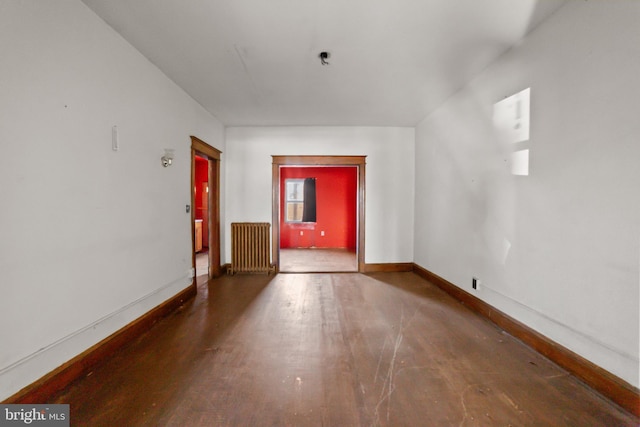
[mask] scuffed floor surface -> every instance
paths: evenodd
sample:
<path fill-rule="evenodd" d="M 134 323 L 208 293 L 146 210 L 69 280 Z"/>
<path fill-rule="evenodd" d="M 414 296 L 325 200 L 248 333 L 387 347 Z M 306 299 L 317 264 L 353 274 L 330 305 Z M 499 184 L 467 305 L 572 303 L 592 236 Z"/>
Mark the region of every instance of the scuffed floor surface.
<path fill-rule="evenodd" d="M 481 319 L 438 289 L 412 273 L 363 274 L 334 274 L 240 275 L 224 277 L 200 286 L 198 296 L 64 392 L 53 403 L 70 403 L 72 425 L 94 426 L 581 426 L 637 426 L 639 420 L 607 401 L 543 357 Z"/>

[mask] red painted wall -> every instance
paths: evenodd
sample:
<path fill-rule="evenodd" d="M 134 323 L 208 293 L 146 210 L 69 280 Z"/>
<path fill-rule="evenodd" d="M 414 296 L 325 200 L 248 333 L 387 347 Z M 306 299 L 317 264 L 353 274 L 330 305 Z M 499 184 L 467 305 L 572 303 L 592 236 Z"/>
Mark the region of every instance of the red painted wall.
<path fill-rule="evenodd" d="M 203 219 L 203 212 L 202 208 L 206 206 L 206 198 L 203 199 L 203 190 L 202 192 L 203 185 L 201 184 L 208 182 L 208 163 L 206 159 L 196 156 L 195 183 L 194 182 L 195 190 L 195 219 Z"/>
<path fill-rule="evenodd" d="M 206 159 L 196 156 L 195 159 L 195 181 L 194 185 L 195 189 L 195 204 L 194 209 L 195 219 L 203 219 L 208 214 L 207 209 L 207 198 L 206 194 L 203 190 L 203 184 L 208 182 L 208 162 Z M 208 232 L 207 221 L 203 221 L 203 246 L 208 247 Z"/>
<path fill-rule="evenodd" d="M 280 172 L 280 212 L 285 213 L 284 187 L 286 179 L 299 178 L 316 178 L 317 223 L 285 223 L 285 215 L 281 213 L 280 224 L 280 248 L 307 248 L 311 247 L 332 248 L 347 248 L 355 251 L 356 245 L 357 203 L 357 167 L 281 167 Z M 320 234 L 324 230 L 324 237 Z"/>

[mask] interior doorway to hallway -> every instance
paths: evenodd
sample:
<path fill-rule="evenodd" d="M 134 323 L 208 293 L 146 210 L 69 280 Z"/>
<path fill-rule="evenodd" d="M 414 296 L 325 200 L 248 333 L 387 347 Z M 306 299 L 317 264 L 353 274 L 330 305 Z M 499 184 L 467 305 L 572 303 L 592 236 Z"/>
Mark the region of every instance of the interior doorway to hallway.
<path fill-rule="evenodd" d="M 364 270 L 364 192 L 365 156 L 273 156 L 273 210 L 272 259 L 279 272 L 357 272 Z M 311 192 L 307 191 L 307 187 L 311 187 Z"/>
<path fill-rule="evenodd" d="M 210 219 L 209 199 L 208 195 L 209 191 L 209 168 L 208 159 L 196 153 L 195 160 L 195 180 L 193 188 L 194 196 L 194 202 L 193 206 L 194 214 L 194 225 L 195 231 L 194 238 L 194 242 L 196 257 L 196 277 L 209 274 L 209 227 Z"/>
<path fill-rule="evenodd" d="M 219 204 L 220 182 L 220 164 L 221 152 L 192 135 L 191 158 L 191 187 L 192 259 L 192 266 L 196 275 L 206 275 L 207 279 L 220 276 L 222 269 L 220 263 L 220 215 Z"/>

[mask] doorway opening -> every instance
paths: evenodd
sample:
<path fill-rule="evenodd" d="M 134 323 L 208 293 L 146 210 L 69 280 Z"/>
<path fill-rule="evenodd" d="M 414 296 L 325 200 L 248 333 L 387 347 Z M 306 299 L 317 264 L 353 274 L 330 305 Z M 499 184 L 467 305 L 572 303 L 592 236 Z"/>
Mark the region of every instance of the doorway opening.
<path fill-rule="evenodd" d="M 364 272 L 364 198 L 365 156 L 273 156 L 272 192 L 273 196 L 273 252 L 272 257 L 278 272 Z"/>
<path fill-rule="evenodd" d="M 220 164 L 221 152 L 192 135 L 191 158 L 191 174 L 192 252 L 192 264 L 196 277 L 205 277 L 207 281 L 221 275 L 220 254 L 220 212 L 219 205 L 220 183 Z"/>
<path fill-rule="evenodd" d="M 209 168 L 208 159 L 196 153 L 195 160 L 195 180 L 193 188 L 194 196 L 194 202 L 193 206 L 194 214 L 194 229 L 195 227 L 194 241 L 196 257 L 196 277 L 209 274 L 209 224 L 210 220 L 209 209 Z"/>

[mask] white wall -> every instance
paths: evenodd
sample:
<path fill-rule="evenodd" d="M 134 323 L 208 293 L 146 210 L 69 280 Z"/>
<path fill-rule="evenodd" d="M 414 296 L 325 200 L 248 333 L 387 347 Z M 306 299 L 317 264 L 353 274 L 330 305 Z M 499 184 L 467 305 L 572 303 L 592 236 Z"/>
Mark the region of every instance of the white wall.
<path fill-rule="evenodd" d="M 638 117 L 640 101 L 640 1 L 596 2 L 572 1 L 429 116 L 416 129 L 416 187 L 415 262 L 468 291 L 638 387 L 640 240 L 640 121 Z M 526 87 L 531 87 L 531 140 L 517 145 L 502 143 L 491 126 L 492 104 Z M 530 176 L 512 176 L 507 168 L 509 154 L 517 148 L 530 148 Z M 472 276 L 478 276 L 482 283 L 477 292 L 471 289 Z"/>
<path fill-rule="evenodd" d="M 78 0 L 55 1 L 22 0 L 0 2 L 0 140 L 3 164 L 0 170 L 0 358 L 0 399 L 6 398 L 188 286 L 191 263 L 190 217 L 184 206 L 190 203 L 190 135 L 195 135 L 224 151 L 224 127 Z M 165 169 L 159 161 L 165 147 L 177 150 L 174 165 Z M 116 124 L 120 132 L 120 152 L 111 151 L 111 128 Z"/>
<path fill-rule="evenodd" d="M 226 129 L 226 154 L 227 180 L 226 184 L 227 204 L 224 228 L 229 235 L 231 223 L 245 221 L 272 222 L 272 155 L 366 155 L 365 246 L 365 263 L 378 263 L 411 262 L 413 258 L 413 238 L 414 128 L 358 127 L 234 127 Z M 230 242 L 227 238 L 225 245 L 226 259 L 230 260 Z"/>

